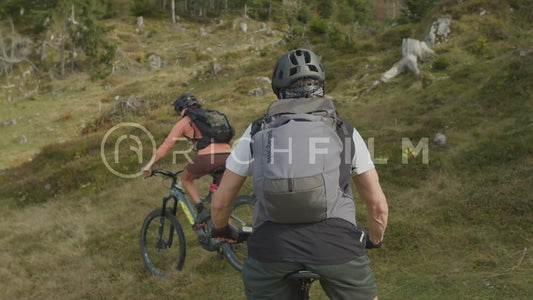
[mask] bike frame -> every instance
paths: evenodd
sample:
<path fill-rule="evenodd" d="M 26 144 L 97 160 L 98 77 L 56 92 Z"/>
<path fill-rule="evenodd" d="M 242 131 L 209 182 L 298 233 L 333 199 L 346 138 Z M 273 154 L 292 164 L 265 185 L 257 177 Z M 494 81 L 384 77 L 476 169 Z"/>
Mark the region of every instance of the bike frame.
<path fill-rule="evenodd" d="M 194 224 L 194 220 L 197 215 L 190 201 L 186 195 L 174 184 L 173 184 L 170 195 L 163 198 L 163 213 L 166 208 L 167 203 L 169 199 L 174 199 L 173 208 L 173 214 L 176 215 L 177 209 L 177 203 L 179 203 L 189 222 L 192 226 Z"/>
<path fill-rule="evenodd" d="M 176 173 L 176 176 L 172 178 L 172 184 L 170 194 L 167 196 L 163 197 L 162 210 L 161 216 L 164 217 L 164 214 L 168 205 L 167 205 L 169 200 L 171 199 L 175 200 L 172 206 L 172 211 L 175 216 L 177 212 L 177 204 L 179 203 L 181 207 L 187 218 L 188 222 L 192 225 L 194 225 L 194 221 L 197 215 L 197 214 L 191 203 L 191 202 L 182 189 L 177 186 L 177 177 L 181 172 Z M 213 192 L 210 190 L 208 195 L 205 197 L 201 197 L 202 202 L 210 202 Z"/>
<path fill-rule="evenodd" d="M 161 218 L 159 228 L 159 237 L 162 236 L 164 229 L 164 224 L 165 212 L 169 204 L 169 200 L 173 200 L 171 207 L 174 216 L 176 216 L 178 208 L 178 202 L 190 225 L 194 225 L 197 214 L 191 202 L 182 189 L 178 187 L 177 182 L 178 175 L 183 172 L 183 170 L 176 173 L 172 178 L 172 183 L 169 195 L 164 197 L 162 202 Z M 221 242 L 211 240 L 209 235 L 203 230 L 195 230 L 203 248 L 209 251 L 213 251 L 218 250 L 218 244 Z M 168 246 L 172 246 L 174 232 L 174 228 L 171 226 L 169 233 Z M 208 195 L 205 197 L 201 197 L 202 202 L 210 202 L 213 194 L 212 188 L 210 189 Z M 214 177 L 213 184 L 215 179 Z"/>

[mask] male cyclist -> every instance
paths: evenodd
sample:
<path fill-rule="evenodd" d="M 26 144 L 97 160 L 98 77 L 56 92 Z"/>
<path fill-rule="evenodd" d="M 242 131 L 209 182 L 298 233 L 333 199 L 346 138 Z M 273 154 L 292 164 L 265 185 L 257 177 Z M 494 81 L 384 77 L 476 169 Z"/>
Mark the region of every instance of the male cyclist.
<path fill-rule="evenodd" d="M 356 228 L 355 207 L 349 185 L 350 177 L 367 207 L 371 246 L 380 247 L 388 219 L 388 204 L 380 185 L 378 176 L 367 147 L 359 133 L 343 119 L 341 130 L 336 132 L 321 127 L 320 132 L 331 131 L 329 137 L 309 137 L 313 141 L 309 147 L 314 148 L 314 152 L 308 151 L 298 142 L 290 143 L 313 129 L 314 119 L 301 114 L 297 118 L 288 114 L 263 127 L 254 122 L 247 129 L 228 158 L 223 179 L 212 201 L 213 237 L 231 242 L 239 237 L 228 223 L 232 202 L 247 176 L 254 176 L 254 191 L 257 197 L 253 233 L 248 239 L 248 257 L 242 272 L 246 295 L 250 299 L 294 299 L 298 288 L 295 283 L 284 278 L 287 274 L 303 269 L 317 273 L 321 276 L 320 283 L 327 295 L 333 299 L 377 299 L 377 287 L 364 249 L 365 243 L 361 231 Z M 298 103 L 329 101 L 324 99 L 324 87 L 325 73 L 318 56 L 310 50 L 299 49 L 287 52 L 277 61 L 272 80 L 273 90 L 279 99 L 271 104 Z M 277 170 L 292 170 L 282 174 L 279 179 L 268 179 L 278 163 L 284 159 L 306 161 L 305 153 L 327 156 L 329 150 L 340 148 L 356 150 L 347 153 L 343 151 L 340 158 L 347 157 L 346 162 L 341 159 L 333 160 L 336 165 L 325 163 L 323 174 L 301 178 L 282 178 L 292 176 L 290 172 L 305 172 L 300 164 L 292 167 L 281 164 Z M 302 204 L 285 210 L 285 205 L 293 201 L 306 201 L 308 195 L 321 209 L 309 208 Z M 301 133 L 292 136 L 288 144 L 280 145 L 284 140 L 278 133 L 291 127 Z M 341 140 L 332 134 L 343 131 L 347 134 Z M 290 154 L 292 148 L 301 147 L 302 151 Z M 344 175 L 349 186 L 340 183 Z M 337 153 L 328 159 L 339 158 Z M 304 187 L 317 185 L 317 189 Z M 303 192 L 296 196 L 302 187 Z M 300 122 L 303 126 L 294 126 Z"/>
<path fill-rule="evenodd" d="M 196 179 L 208 174 L 217 167 L 224 166 L 231 149 L 230 145 L 226 143 L 212 143 L 205 148 L 198 150 L 198 154 L 186 167 L 181 177 L 183 185 L 191 200 L 195 203 L 198 214 L 195 220 L 195 226 L 204 222 L 208 218 L 209 214 L 202 204 L 199 192 L 193 181 Z M 187 109 L 194 107 L 201 107 L 201 105 L 196 97 L 190 93 L 185 93 L 178 97 L 173 104 L 175 110 L 181 118 L 173 127 L 164 142 L 157 150 L 154 159 L 147 163 L 142 169 L 146 176 L 150 176 L 152 166 L 163 157 L 171 149 L 178 139 L 184 136 L 196 146 L 200 138 L 202 137 L 199 129 L 186 114 Z"/>

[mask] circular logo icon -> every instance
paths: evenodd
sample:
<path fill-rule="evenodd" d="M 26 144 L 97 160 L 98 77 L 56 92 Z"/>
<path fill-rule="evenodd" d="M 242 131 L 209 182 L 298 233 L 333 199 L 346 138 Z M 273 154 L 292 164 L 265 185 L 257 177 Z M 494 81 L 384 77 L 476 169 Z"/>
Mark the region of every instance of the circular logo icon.
<path fill-rule="evenodd" d="M 104 164 L 109 171 L 118 176 L 124 178 L 134 178 L 139 176 L 143 173 L 139 170 L 145 158 L 144 147 L 145 144 L 150 144 L 152 153 L 150 159 L 155 158 L 156 147 L 155 140 L 152 134 L 143 126 L 137 123 L 130 122 L 126 122 L 117 125 L 108 130 L 104 136 L 101 143 L 101 157 Z"/>

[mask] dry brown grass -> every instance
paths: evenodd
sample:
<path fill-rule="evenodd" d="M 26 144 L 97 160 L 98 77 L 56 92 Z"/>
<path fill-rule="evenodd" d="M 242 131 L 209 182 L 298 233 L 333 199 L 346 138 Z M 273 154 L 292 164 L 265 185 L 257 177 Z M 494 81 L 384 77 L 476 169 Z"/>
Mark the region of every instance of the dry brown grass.
<path fill-rule="evenodd" d="M 3 279 L 0 283 L 0 289 L 6 299 L 17 298 L 73 299 L 88 298 L 140 298 L 139 290 L 144 288 L 142 299 L 151 298 L 149 289 L 153 288 L 154 294 L 160 294 L 157 289 L 165 289 L 165 295 L 176 295 L 180 285 L 203 281 L 204 264 L 212 264 L 215 259 L 214 254 L 202 251 L 196 243 L 192 231 L 185 223 L 184 228 L 188 241 L 188 255 L 185 268 L 190 271 L 180 273 L 165 279 L 154 278 L 144 269 L 138 248 L 138 234 L 144 216 L 159 205 L 159 199 L 167 190 L 160 185 L 159 178 L 149 180 L 139 179 L 131 180 L 120 186 L 91 197 L 67 198 L 61 197 L 41 205 L 33 206 L 18 210 L 1 207 L 0 236 L 0 273 Z M 224 262 L 218 261 L 213 267 L 220 267 L 235 276 L 233 280 L 238 281 L 238 274 Z M 189 299 L 181 295 L 177 299 Z"/>

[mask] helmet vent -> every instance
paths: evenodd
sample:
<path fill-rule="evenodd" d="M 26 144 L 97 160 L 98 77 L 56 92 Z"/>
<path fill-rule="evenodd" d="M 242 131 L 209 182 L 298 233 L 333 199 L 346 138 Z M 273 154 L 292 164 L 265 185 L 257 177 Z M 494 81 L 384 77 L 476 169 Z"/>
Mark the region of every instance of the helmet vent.
<path fill-rule="evenodd" d="M 308 68 L 311 70 L 309 71 L 318 72 L 318 70 L 316 66 L 314 65 L 308 65 Z"/>
<path fill-rule="evenodd" d="M 308 65 L 311 61 L 311 56 L 309 52 L 305 51 L 303 52 L 304 56 L 306 65 L 307 63 Z"/>
<path fill-rule="evenodd" d="M 290 55 L 290 60 L 293 65 L 298 65 L 298 61 L 295 55 L 293 54 Z"/>
<path fill-rule="evenodd" d="M 294 67 L 290 69 L 290 71 L 289 76 L 291 76 L 295 75 L 298 71 L 298 67 Z"/>

